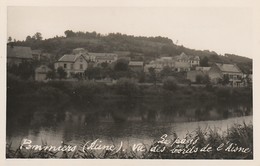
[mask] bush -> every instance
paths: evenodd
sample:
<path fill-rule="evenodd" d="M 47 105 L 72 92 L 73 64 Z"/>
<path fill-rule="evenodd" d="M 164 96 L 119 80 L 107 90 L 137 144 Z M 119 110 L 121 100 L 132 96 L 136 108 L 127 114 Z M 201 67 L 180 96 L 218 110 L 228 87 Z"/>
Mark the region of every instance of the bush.
<path fill-rule="evenodd" d="M 171 91 L 175 91 L 178 87 L 177 83 L 175 79 L 171 77 L 167 78 L 163 81 L 163 89 Z"/>
<path fill-rule="evenodd" d="M 135 95 L 139 94 L 139 88 L 135 80 L 126 78 L 120 78 L 117 83 L 116 85 L 116 89 L 118 94 L 125 95 L 130 97 L 133 96 L 137 96 Z"/>
<path fill-rule="evenodd" d="M 40 98 L 48 101 L 66 101 L 64 100 L 68 99 L 68 95 L 64 93 L 60 90 L 56 88 L 48 86 L 44 86 L 46 87 L 42 87 L 37 90 L 34 94 L 34 95 L 36 98 Z"/>
<path fill-rule="evenodd" d="M 73 95 L 75 98 L 75 99 L 80 101 L 83 100 L 89 100 L 93 99 L 93 98 L 96 94 L 100 93 L 102 89 L 102 85 L 100 84 L 94 83 L 96 82 L 88 81 L 90 82 L 86 82 L 80 83 L 75 85 L 73 89 Z"/>

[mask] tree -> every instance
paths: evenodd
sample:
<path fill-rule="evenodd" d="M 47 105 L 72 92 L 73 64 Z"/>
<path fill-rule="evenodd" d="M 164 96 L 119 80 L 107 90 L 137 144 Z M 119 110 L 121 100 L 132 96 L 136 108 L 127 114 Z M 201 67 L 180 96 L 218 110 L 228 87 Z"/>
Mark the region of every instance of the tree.
<path fill-rule="evenodd" d="M 100 79 L 101 75 L 101 68 L 97 67 L 89 67 L 85 70 L 85 74 L 88 78 L 89 79 Z"/>
<path fill-rule="evenodd" d="M 148 69 L 150 78 L 156 87 L 157 80 L 156 71 L 155 73 L 155 68 L 151 67 Z"/>
<path fill-rule="evenodd" d="M 114 70 L 117 71 L 127 71 L 128 69 L 128 63 L 126 61 L 120 60 L 118 61 L 117 61 L 114 67 Z"/>
<path fill-rule="evenodd" d="M 203 78 L 203 83 L 206 84 L 210 84 L 210 79 L 209 75 L 205 75 Z"/>
<path fill-rule="evenodd" d="M 32 41 L 32 37 L 31 36 L 27 36 L 26 38 L 26 42 L 31 42 Z"/>
<path fill-rule="evenodd" d="M 172 71 L 170 67 L 169 66 L 165 66 L 165 68 L 164 66 L 160 73 L 162 77 L 169 76 L 170 76 Z"/>
<path fill-rule="evenodd" d="M 71 37 L 75 37 L 76 36 L 76 32 L 75 34 L 72 30 L 67 30 L 64 32 L 67 38 Z"/>
<path fill-rule="evenodd" d="M 12 37 L 10 35 L 8 38 L 8 43 L 12 42 Z"/>
<path fill-rule="evenodd" d="M 39 32 L 37 32 L 32 38 L 39 41 L 42 40 L 42 34 Z"/>
<path fill-rule="evenodd" d="M 194 79 L 196 79 L 196 83 L 199 84 L 201 84 L 203 80 L 203 76 L 200 74 L 195 76 L 197 77 Z"/>
<path fill-rule="evenodd" d="M 57 72 L 59 79 L 63 79 L 66 78 L 67 74 L 67 72 L 63 69 L 64 68 L 60 66 L 59 68 L 58 66 Z"/>
<path fill-rule="evenodd" d="M 102 68 L 107 68 L 108 67 L 108 63 L 106 62 L 102 62 L 101 65 Z"/>
<path fill-rule="evenodd" d="M 222 84 L 225 85 L 229 84 L 230 80 L 229 82 L 229 76 L 225 74 L 224 73 L 222 80 Z"/>
<path fill-rule="evenodd" d="M 55 77 L 55 73 L 52 69 L 52 71 L 47 72 L 46 78 L 49 79 L 54 79 Z"/>
<path fill-rule="evenodd" d="M 117 81 L 116 88 L 118 93 L 124 95 L 129 96 L 127 97 L 131 97 L 138 94 L 139 90 L 139 88 L 136 82 L 132 79 L 125 78 L 121 78 Z"/>
<path fill-rule="evenodd" d="M 209 62 L 208 57 L 204 56 L 206 57 L 203 57 L 200 61 L 200 66 L 204 67 L 208 67 L 209 66 L 208 62 L 208 60 Z"/>
<path fill-rule="evenodd" d="M 166 90 L 175 91 L 178 87 L 176 80 L 172 77 L 168 77 L 170 78 L 166 78 L 163 82 L 163 88 Z"/>

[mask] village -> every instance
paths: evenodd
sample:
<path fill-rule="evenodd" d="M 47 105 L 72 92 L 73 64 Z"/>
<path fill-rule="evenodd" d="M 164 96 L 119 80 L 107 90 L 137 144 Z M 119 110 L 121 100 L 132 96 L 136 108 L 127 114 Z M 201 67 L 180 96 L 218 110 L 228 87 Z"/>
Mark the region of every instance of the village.
<path fill-rule="evenodd" d="M 119 51 L 114 53 L 97 53 L 89 52 L 83 48 L 77 48 L 72 50 L 70 54 L 63 54 L 58 60 L 54 60 L 51 54 L 45 53 L 40 50 L 33 50 L 29 47 L 17 46 L 7 46 L 7 66 L 10 71 L 18 70 L 18 66 L 25 64 L 29 64 L 34 63 L 32 79 L 39 81 L 62 80 L 67 81 L 92 80 L 96 82 L 102 82 L 108 84 L 116 83 L 119 78 L 126 77 L 136 80 L 140 84 L 155 84 L 160 85 L 165 78 L 173 78 L 180 84 L 197 85 L 195 84 L 204 85 L 209 84 L 222 86 L 239 87 L 244 87 L 251 86 L 252 82 L 252 74 L 243 73 L 236 64 L 216 63 L 208 63 L 206 67 L 201 65 L 201 58 L 198 56 L 188 55 L 183 52 L 179 55 L 173 56 L 159 56 L 158 58 L 148 61 L 131 59 L 128 52 Z"/>

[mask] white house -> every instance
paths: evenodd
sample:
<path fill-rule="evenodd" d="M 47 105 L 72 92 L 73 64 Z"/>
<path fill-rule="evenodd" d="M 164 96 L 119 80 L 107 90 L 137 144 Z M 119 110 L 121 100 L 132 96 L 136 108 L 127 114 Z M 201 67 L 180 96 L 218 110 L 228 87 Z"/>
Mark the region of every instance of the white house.
<path fill-rule="evenodd" d="M 71 75 L 78 73 L 79 73 L 83 74 L 86 69 L 87 69 L 88 65 L 88 63 L 85 57 L 79 51 L 78 53 L 70 54 L 66 54 L 61 57 L 54 65 L 54 66 L 56 70 L 60 67 L 62 67 L 67 73 L 67 77 L 71 77 Z"/>

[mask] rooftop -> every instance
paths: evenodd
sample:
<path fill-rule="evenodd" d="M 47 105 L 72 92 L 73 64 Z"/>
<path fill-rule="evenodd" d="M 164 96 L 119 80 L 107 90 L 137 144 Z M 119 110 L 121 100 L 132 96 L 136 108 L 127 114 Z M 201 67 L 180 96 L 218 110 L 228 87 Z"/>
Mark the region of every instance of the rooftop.
<path fill-rule="evenodd" d="M 141 61 L 130 61 L 129 64 L 129 66 L 143 66 L 143 62 Z"/>
<path fill-rule="evenodd" d="M 227 72 L 240 73 L 241 72 L 239 68 L 234 64 L 224 64 L 216 63 L 217 67 L 223 72 Z"/>
<path fill-rule="evenodd" d="M 15 46 L 11 47 L 13 46 L 8 46 L 7 49 L 7 57 L 10 58 L 22 58 L 31 59 L 32 57 L 32 51 L 30 47 Z"/>

